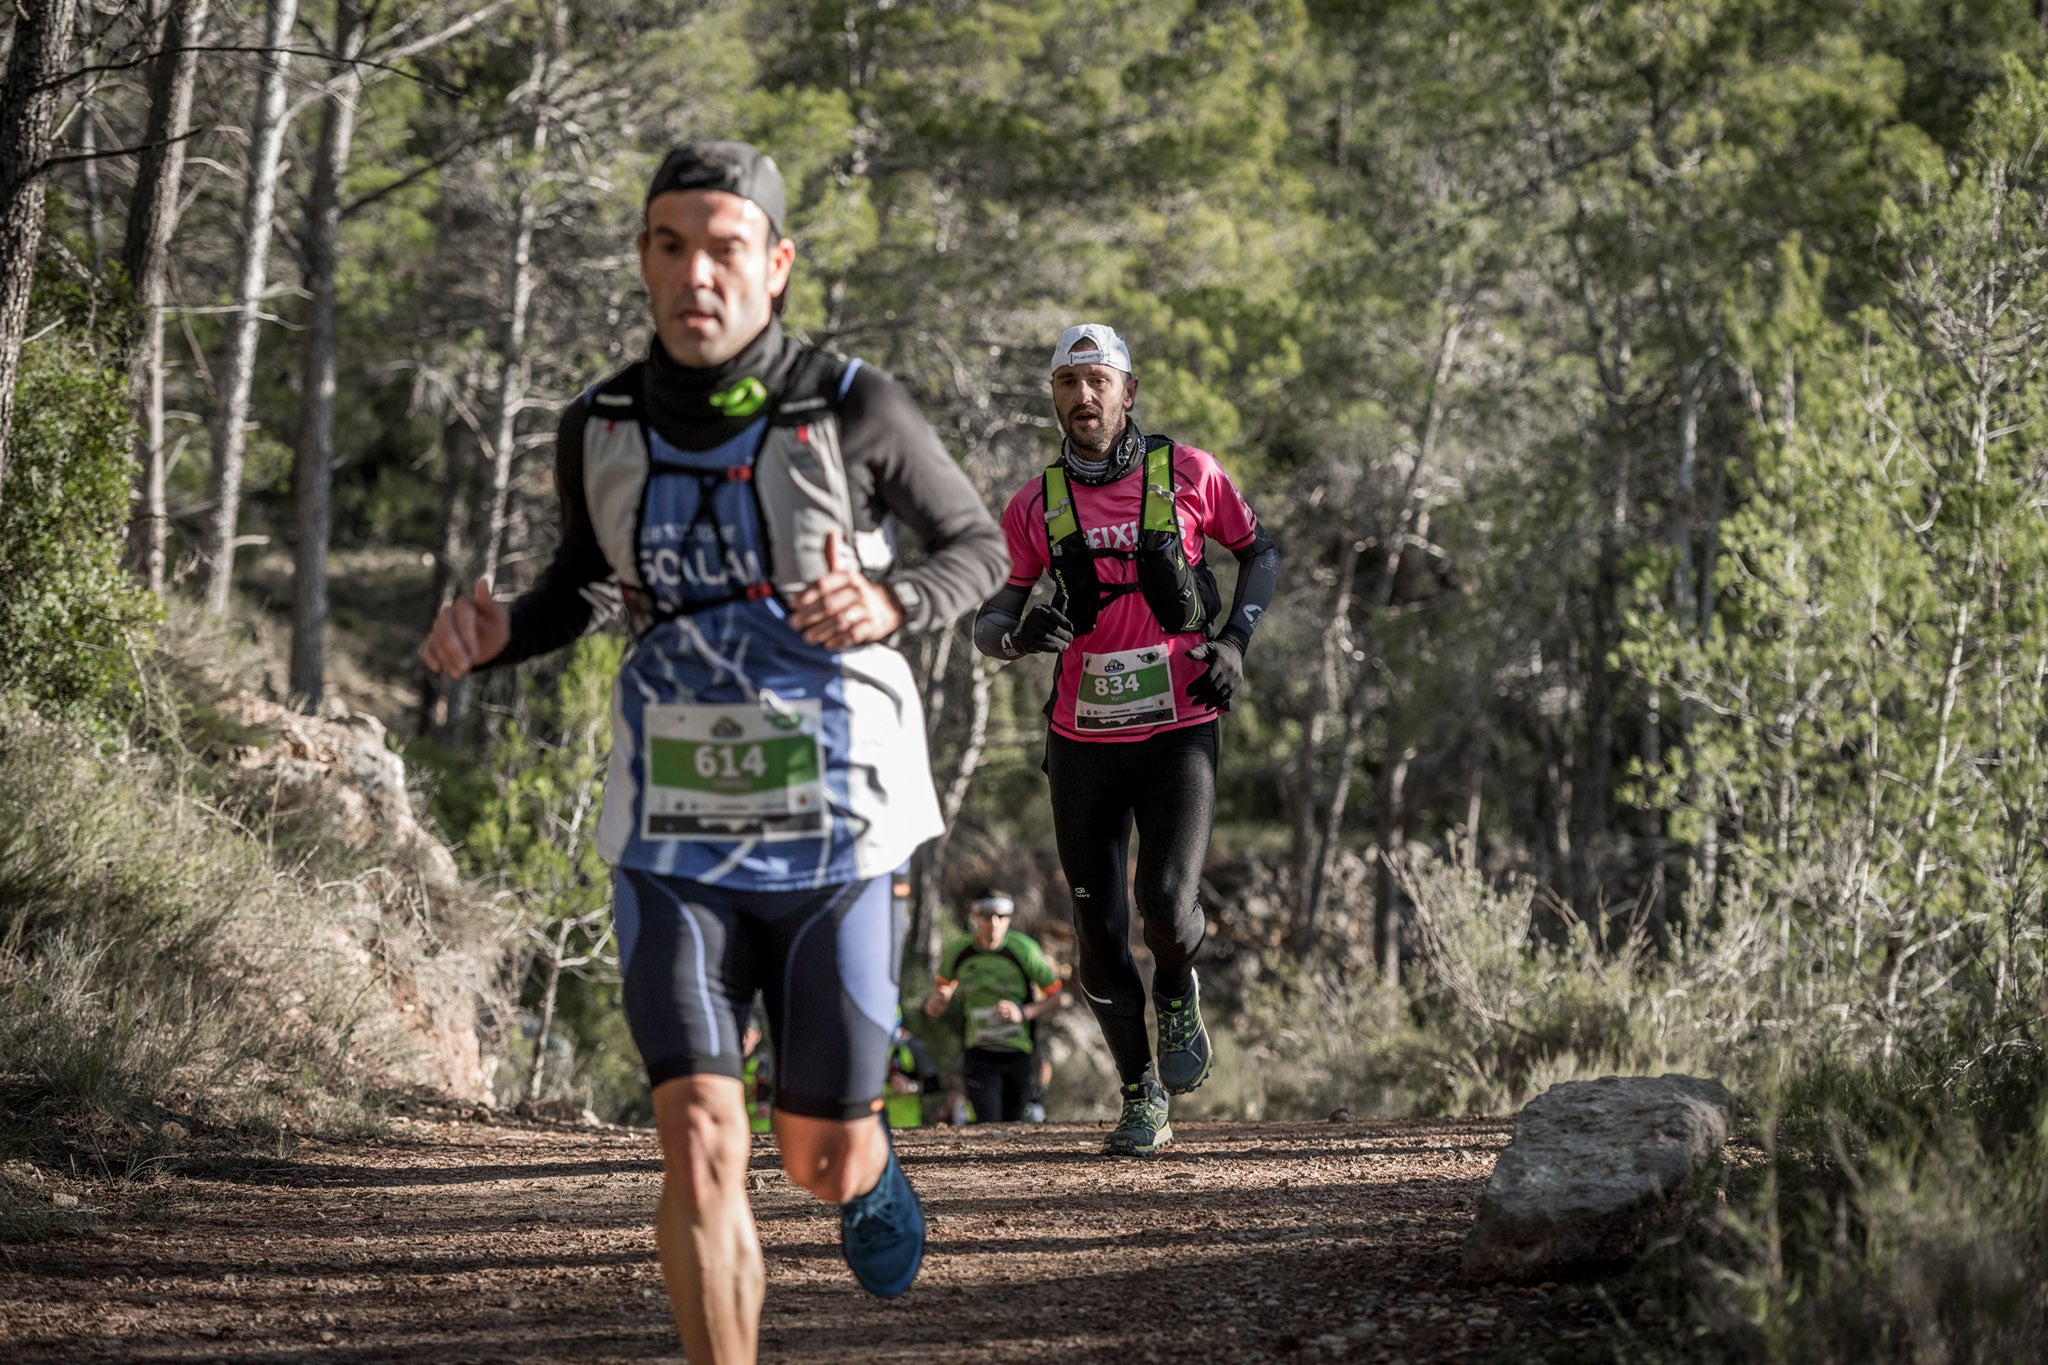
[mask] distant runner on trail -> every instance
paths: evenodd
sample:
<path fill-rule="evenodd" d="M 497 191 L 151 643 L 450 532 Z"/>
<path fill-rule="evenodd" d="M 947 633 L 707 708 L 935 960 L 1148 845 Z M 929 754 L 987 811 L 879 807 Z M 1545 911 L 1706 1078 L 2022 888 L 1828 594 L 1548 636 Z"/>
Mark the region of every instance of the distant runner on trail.
<path fill-rule="evenodd" d="M 971 932 L 954 938 L 943 950 L 934 986 L 925 1003 L 925 1014 L 937 1018 L 958 999 L 962 1014 L 964 1088 L 976 1123 L 1027 1120 L 1034 1089 L 1033 1022 L 1063 1005 L 1060 979 L 1035 940 L 1010 928 L 1015 902 L 1006 894 L 991 890 L 979 894 L 969 905 Z M 1033 1000 L 1034 986 L 1043 996 Z"/>
<path fill-rule="evenodd" d="M 741 1079 L 751 1132 L 766 1134 L 772 1131 L 774 1073 L 772 1057 L 757 1004 L 754 1016 L 749 1018 L 742 1035 L 742 1070 Z"/>
<path fill-rule="evenodd" d="M 923 1126 L 929 1119 L 926 1109 L 928 1099 L 942 1095 L 942 1085 L 937 1067 L 926 1044 L 903 1025 L 899 1016 L 890 1048 L 885 1111 L 891 1129 Z"/>
<path fill-rule="evenodd" d="M 442 612 L 420 654 L 449 677 L 529 658 L 571 642 L 597 622 L 605 596 L 622 597 L 633 645 L 613 691 L 613 747 L 598 845 L 615 867 L 615 910 L 628 1020 L 649 1074 L 665 1166 L 656 1241 L 681 1340 L 692 1365 L 755 1359 L 765 1272 L 743 1178 L 751 1154 L 740 1045 L 753 993 L 763 993 L 775 1050 L 774 1132 L 789 1179 L 839 1209 L 846 1261 L 869 1292 L 889 1298 L 907 1291 L 922 1259 L 926 1223 L 879 1118 L 897 1003 L 898 944 L 889 875 L 940 828 L 916 683 L 892 636 L 940 628 L 997 582 L 1002 539 L 975 492 L 902 387 L 882 370 L 792 340 L 777 321 L 796 251 L 785 235 L 785 189 L 775 162 L 746 144 L 699 141 L 671 151 L 648 186 L 638 250 L 657 335 L 645 358 L 592 387 L 564 413 L 556 446 L 562 541 L 541 579 L 509 607 L 492 599 L 487 582 Z M 923 541 L 928 556 L 910 569 L 891 569 L 885 515 Z"/>
<path fill-rule="evenodd" d="M 1126 342 L 1108 326 L 1084 323 L 1061 334 L 1050 367 L 1053 404 L 1065 438 L 1059 460 L 1015 493 L 1001 519 L 1012 563 L 1006 586 L 980 608 L 973 637 L 982 654 L 1009 661 L 1034 652 L 1058 652 L 1046 764 L 1059 857 L 1073 893 L 1078 983 L 1095 1013 L 1120 1074 L 1122 1109 L 1104 1154 L 1149 1156 L 1171 1140 L 1167 1096 L 1197 1089 L 1209 1075 L 1211 1056 L 1192 963 L 1206 931 L 1197 893 L 1214 815 L 1219 715 L 1242 687 L 1244 651 L 1277 583 L 1279 555 L 1229 476 L 1209 453 L 1139 429 L 1131 415 L 1138 387 Z M 1155 967 L 1152 992 L 1160 1036 L 1156 1069 L 1144 1015 L 1144 988 L 1128 943 L 1133 886 L 1127 883 L 1129 837 L 1134 822 L 1139 838 L 1134 897 Z M 1233 602 L 1226 616 L 1204 553 L 1207 538 L 1219 540 L 1240 562 Z M 1024 611 L 1040 577 L 1051 577 L 1052 599 Z"/>

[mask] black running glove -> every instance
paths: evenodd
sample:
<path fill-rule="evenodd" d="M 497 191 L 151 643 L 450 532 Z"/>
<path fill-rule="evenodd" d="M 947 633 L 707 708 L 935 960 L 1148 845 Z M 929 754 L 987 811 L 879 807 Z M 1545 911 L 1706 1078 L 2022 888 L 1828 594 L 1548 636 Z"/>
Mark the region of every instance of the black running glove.
<path fill-rule="evenodd" d="M 1187 685 L 1185 692 L 1194 702 L 1221 710 L 1228 710 L 1235 695 L 1242 687 L 1244 679 L 1242 653 L 1235 645 L 1220 639 L 1203 643 L 1189 651 L 1189 658 L 1206 661 L 1207 670 Z"/>
<path fill-rule="evenodd" d="M 1063 651 L 1074 641 L 1073 625 L 1064 614 L 1049 604 L 1042 603 L 1032 609 L 1009 635 L 1009 644 L 1018 654 Z"/>

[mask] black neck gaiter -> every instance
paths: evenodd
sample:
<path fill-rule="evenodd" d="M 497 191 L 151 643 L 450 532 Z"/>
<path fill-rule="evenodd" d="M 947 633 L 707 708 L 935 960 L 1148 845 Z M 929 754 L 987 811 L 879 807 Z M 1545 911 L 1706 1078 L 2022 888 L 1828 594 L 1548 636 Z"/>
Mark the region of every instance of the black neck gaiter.
<path fill-rule="evenodd" d="M 1106 453 L 1107 467 L 1105 471 L 1093 475 L 1077 467 L 1077 458 L 1070 441 L 1063 440 L 1062 455 L 1070 477 L 1077 482 L 1093 486 L 1108 484 L 1122 478 L 1143 461 L 1147 439 L 1128 416 L 1119 436 Z"/>
<path fill-rule="evenodd" d="M 644 375 L 644 398 L 649 424 L 666 440 L 683 449 L 703 451 L 735 437 L 760 416 L 767 403 L 778 397 L 802 348 L 785 335 L 778 320 L 771 319 L 765 329 L 737 354 L 716 366 L 690 367 L 673 360 L 656 335 L 650 344 Z"/>

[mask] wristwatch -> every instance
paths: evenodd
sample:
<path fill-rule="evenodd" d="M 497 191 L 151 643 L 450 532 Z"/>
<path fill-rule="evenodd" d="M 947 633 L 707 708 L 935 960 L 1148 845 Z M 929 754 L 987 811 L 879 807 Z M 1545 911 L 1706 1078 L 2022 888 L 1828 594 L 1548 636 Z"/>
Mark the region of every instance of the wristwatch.
<path fill-rule="evenodd" d="M 895 580 L 886 585 L 893 596 L 902 616 L 902 625 L 907 628 L 917 616 L 922 605 L 922 594 L 913 583 L 902 580 Z"/>

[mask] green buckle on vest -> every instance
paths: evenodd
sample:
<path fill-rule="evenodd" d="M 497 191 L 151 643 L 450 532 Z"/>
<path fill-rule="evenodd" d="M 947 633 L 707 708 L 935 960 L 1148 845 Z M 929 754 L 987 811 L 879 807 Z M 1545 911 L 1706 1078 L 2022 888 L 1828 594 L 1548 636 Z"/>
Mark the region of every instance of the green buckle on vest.
<path fill-rule="evenodd" d="M 768 401 L 768 394 L 762 382 L 757 377 L 747 376 L 721 392 L 712 394 L 707 401 L 722 414 L 728 417 L 746 417 L 756 412 Z"/>

